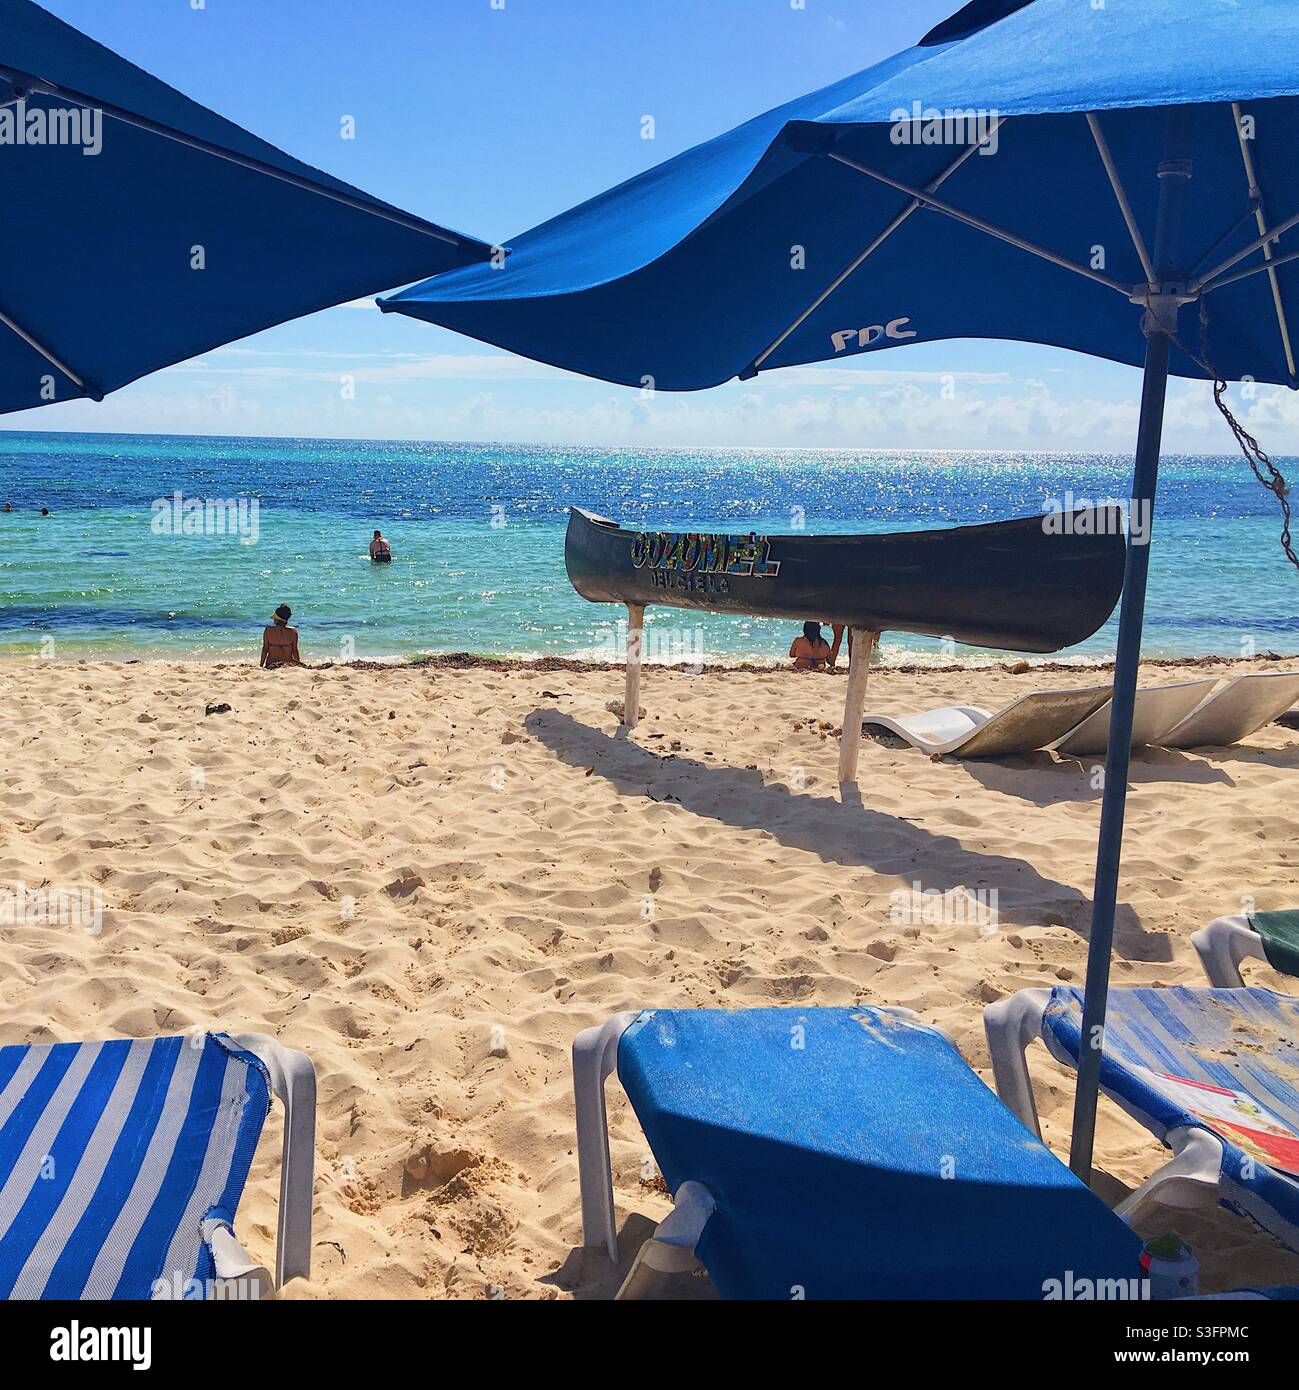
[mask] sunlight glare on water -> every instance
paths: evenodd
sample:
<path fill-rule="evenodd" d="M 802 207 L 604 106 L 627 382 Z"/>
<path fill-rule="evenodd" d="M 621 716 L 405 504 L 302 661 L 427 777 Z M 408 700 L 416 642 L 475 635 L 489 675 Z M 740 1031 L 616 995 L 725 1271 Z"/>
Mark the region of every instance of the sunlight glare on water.
<path fill-rule="evenodd" d="M 615 450 L 508 445 L 6 433 L 0 437 L 0 493 L 16 510 L 0 518 L 0 654 L 35 655 L 52 637 L 60 656 L 255 658 L 261 628 L 278 603 L 291 604 L 307 660 L 376 659 L 442 652 L 613 658 L 620 610 L 588 604 L 571 590 L 563 564 L 567 508 L 577 504 L 637 528 L 862 534 L 939 527 L 1041 513 L 1044 499 L 1093 501 L 1126 495 L 1129 460 L 1079 455 L 756 450 Z M 1258 487 L 1240 458 L 1169 458 L 1163 461 L 1146 630 L 1146 653 L 1157 656 L 1299 652 L 1295 577 L 1279 550 L 1276 502 Z M 708 661 L 781 659 L 792 636 L 790 623 L 698 614 L 651 608 L 652 653 L 701 652 Z M 257 544 L 229 536 L 166 536 L 151 530 L 151 503 L 178 491 L 185 497 L 258 499 Z M 946 660 L 934 640 L 892 632 L 884 641 L 886 660 Z M 1095 660 L 1114 651 L 1114 621 L 1064 657 Z M 371 566 L 365 549 L 376 526 L 393 542 L 393 565 Z M 957 648 L 960 660 L 979 659 L 973 649 Z"/>

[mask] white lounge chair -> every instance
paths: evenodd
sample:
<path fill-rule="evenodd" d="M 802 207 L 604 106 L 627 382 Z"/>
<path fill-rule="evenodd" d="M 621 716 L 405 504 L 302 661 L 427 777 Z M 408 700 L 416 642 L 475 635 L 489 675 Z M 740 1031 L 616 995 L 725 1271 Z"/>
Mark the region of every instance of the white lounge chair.
<path fill-rule="evenodd" d="M 1264 727 L 1286 712 L 1299 698 L 1299 673 L 1283 672 L 1279 673 L 1252 673 L 1234 679 L 1205 701 L 1186 718 L 1159 739 L 1160 746 L 1172 748 L 1183 748 L 1228 746 Z"/>
<path fill-rule="evenodd" d="M 1008 756 L 1040 750 L 1062 738 L 1102 706 L 1108 704 L 1111 692 L 1109 685 L 1074 690 L 1041 692 L 1025 695 L 993 714 L 973 706 L 944 707 L 906 718 L 872 713 L 863 718 L 863 727 L 879 726 L 897 735 L 930 757 L 952 754 L 970 758 Z"/>
<path fill-rule="evenodd" d="M 1137 691 L 1131 744 L 1133 748 L 1160 743 L 1162 736 L 1171 730 L 1205 699 L 1216 684 L 1216 680 L 1209 679 Z M 1107 702 L 1081 723 L 1056 745 L 1055 752 L 1074 757 L 1107 753 L 1112 701 Z"/>

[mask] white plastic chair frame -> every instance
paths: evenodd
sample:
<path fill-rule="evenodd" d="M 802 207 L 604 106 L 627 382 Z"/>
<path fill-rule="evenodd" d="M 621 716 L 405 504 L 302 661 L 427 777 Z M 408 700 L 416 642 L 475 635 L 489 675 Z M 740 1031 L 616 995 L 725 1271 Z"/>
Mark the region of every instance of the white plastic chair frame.
<path fill-rule="evenodd" d="M 255 1033 L 234 1033 L 229 1035 L 237 1046 L 254 1054 L 267 1068 L 272 1090 L 285 1107 L 276 1251 L 275 1287 L 280 1288 L 291 1278 L 310 1276 L 316 1106 L 316 1073 L 311 1059 L 304 1053 L 286 1047 L 266 1035 Z M 228 1228 L 218 1232 L 212 1243 L 218 1279 L 256 1277 L 256 1268 Z"/>
<path fill-rule="evenodd" d="M 1192 934 L 1191 940 L 1211 985 L 1216 988 L 1241 988 L 1244 984 L 1239 962 L 1250 957 L 1267 960 L 1262 937 L 1251 925 L 1246 914 L 1218 917 L 1206 927 Z"/>
<path fill-rule="evenodd" d="M 1043 1020 L 1052 995 L 1049 988 L 1025 989 L 984 1009 L 984 1021 L 998 1096 L 1036 1137 L 1042 1137 L 1026 1059 L 1027 1046 L 1043 1037 Z M 1217 1205 L 1224 1148 L 1218 1137 L 1201 1127 L 1188 1125 L 1168 1130 L 1163 1140 L 1174 1156 L 1115 1208 L 1115 1213 L 1130 1224 L 1140 1210 L 1153 1200 L 1174 1208 L 1193 1210 Z"/>

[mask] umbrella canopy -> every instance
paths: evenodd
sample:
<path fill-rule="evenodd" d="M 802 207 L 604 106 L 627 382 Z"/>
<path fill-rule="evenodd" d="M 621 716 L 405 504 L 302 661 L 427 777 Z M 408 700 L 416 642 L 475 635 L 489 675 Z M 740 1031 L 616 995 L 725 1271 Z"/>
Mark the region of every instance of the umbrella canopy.
<path fill-rule="evenodd" d="M 1277 0 L 974 0 L 910 50 L 703 145 L 519 237 L 504 269 L 455 271 L 386 300 L 382 307 L 436 322 L 527 355 L 616 382 L 666 389 L 698 389 L 767 369 L 955 337 L 1021 339 L 1145 366 L 1132 495 L 1143 525 L 1128 541 L 1094 893 L 1071 1166 L 1089 1179 L 1154 502 L 1168 373 L 1297 385 L 1291 317 L 1299 290 L 1299 170 L 1292 158 L 1299 131 L 1299 5 Z M 1289 523 L 1283 481 L 1239 426 L 1250 464 L 1279 498 Z"/>
<path fill-rule="evenodd" d="M 1112 190 L 1106 159 L 1112 160 L 1136 222 L 1151 246 L 1168 107 L 1180 108 L 1195 166 L 1183 233 L 1186 272 L 1203 277 L 1259 237 L 1255 208 L 1279 220 L 1299 215 L 1299 102 L 1299 10 L 1292 0 L 1108 0 L 1103 10 L 1075 0 L 982 0 L 931 32 L 916 48 L 752 120 L 516 238 L 504 269 L 464 269 L 391 296 L 381 307 L 434 322 L 523 354 L 617 383 L 694 390 L 763 369 L 948 338 L 999 338 L 1052 344 L 1136 365 L 1144 361 L 1144 339 L 1127 297 L 1151 279 Z M 1216 289 L 1209 297 L 1213 363 L 1229 378 L 1295 384 L 1295 365 L 1266 274 Z M 924 190 L 1049 251 L 1057 260 L 1034 256 L 955 217 L 921 211 L 908 190 Z M 1276 271 L 1281 300 L 1299 314 L 1299 266 Z M 1242 143 L 1230 103 L 1249 102 L 1250 139 Z M 1202 377 L 1202 369 L 1175 349 L 1172 371 Z M 925 114 L 971 113 L 973 120 L 938 125 Z M 966 135 L 989 135 L 976 155 Z"/>
<path fill-rule="evenodd" d="M 0 1 L 0 413 L 86 395 L 95 399 L 153 370 L 300 315 L 490 256 L 491 248 L 406 213 L 299 162 L 189 99 L 26 0 Z"/>

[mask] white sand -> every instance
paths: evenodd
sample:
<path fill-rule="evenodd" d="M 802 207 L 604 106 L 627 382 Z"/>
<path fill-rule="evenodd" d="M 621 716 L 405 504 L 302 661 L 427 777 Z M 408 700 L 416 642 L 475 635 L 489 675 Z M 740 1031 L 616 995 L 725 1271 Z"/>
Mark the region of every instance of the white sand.
<path fill-rule="evenodd" d="M 0 932 L 0 1043 L 179 1032 L 196 1025 L 267 1032 L 312 1054 L 321 1077 L 314 1278 L 288 1292 L 343 1297 L 551 1297 L 612 1288 L 602 1260 L 581 1257 L 568 1055 L 574 1033 L 623 1007 L 903 1003 L 947 1030 L 986 1077 L 982 1006 L 1022 986 L 1082 981 L 1099 801 L 1088 768 L 1044 755 L 994 764 L 933 763 L 916 752 L 863 743 L 860 805 L 841 805 L 835 781 L 836 739 L 800 720 L 840 721 L 844 679 L 794 675 L 645 673 L 646 718 L 630 742 L 615 738 L 618 673 L 327 669 L 265 673 L 239 666 L 5 662 L 0 700 L 0 886 L 99 887 L 105 906 L 102 933 L 25 925 Z M 1146 751 L 1135 760 L 1114 979 L 1118 985 L 1203 983 L 1189 933 L 1252 895 L 1261 909 L 1296 905 L 1299 732 L 1275 724 L 1235 749 L 1190 754 Z M 1299 1261 L 1231 1215 L 1156 1217 L 1194 1240 L 1208 1287 L 1299 1279 Z M 983 672 L 873 673 L 866 706 L 899 713 L 955 702 L 996 707 L 1022 693 L 1091 677 Z M 889 895 L 916 882 L 926 889 L 997 889 L 1001 928 L 983 938 L 974 925 L 895 925 Z M 618 1210 L 634 1234 L 667 1211 L 666 1198 L 639 1183 L 644 1141 L 616 1086 L 610 1086 Z M 1153 1170 L 1164 1150 L 1107 1105 L 1096 1155 L 1111 1200 Z M 271 1120 L 239 1218 L 240 1235 L 264 1259 L 273 1243 L 279 1125 Z M 1036 1048 L 1035 1070 L 1048 1141 L 1064 1153 L 1073 1086 Z M 1225 667 L 1146 671 L 1145 684 L 1240 671 Z M 1253 978 L 1286 990 L 1286 983 L 1260 967 Z M 221 700 L 232 713 L 204 718 L 204 706 Z"/>

